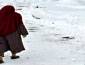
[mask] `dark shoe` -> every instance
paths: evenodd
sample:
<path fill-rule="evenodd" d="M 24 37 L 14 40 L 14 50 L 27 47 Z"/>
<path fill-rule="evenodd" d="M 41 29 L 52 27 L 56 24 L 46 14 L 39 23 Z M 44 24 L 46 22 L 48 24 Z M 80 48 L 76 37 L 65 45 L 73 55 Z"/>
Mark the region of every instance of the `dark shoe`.
<path fill-rule="evenodd" d="M 4 61 L 2 60 L 0 60 L 0 64 L 4 63 Z"/>
<path fill-rule="evenodd" d="M 11 56 L 11 59 L 17 59 L 21 57 L 18 56 Z"/>

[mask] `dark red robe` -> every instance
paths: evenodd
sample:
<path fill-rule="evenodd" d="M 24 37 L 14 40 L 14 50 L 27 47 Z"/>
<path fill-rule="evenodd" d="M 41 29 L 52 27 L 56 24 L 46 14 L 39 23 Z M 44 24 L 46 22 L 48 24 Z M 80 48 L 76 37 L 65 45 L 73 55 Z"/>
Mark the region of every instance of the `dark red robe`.
<path fill-rule="evenodd" d="M 17 53 L 23 51 L 21 50 L 25 50 L 25 49 L 23 45 L 22 38 L 21 40 L 21 35 L 26 35 L 24 36 L 28 35 L 28 32 L 24 25 L 22 21 L 22 18 L 20 14 L 15 12 L 15 10 L 13 6 L 9 5 L 8 5 L 4 7 L 0 10 L 0 56 L 5 56 L 3 55 L 4 53 L 5 52 L 9 50 L 13 53 Z"/>
<path fill-rule="evenodd" d="M 7 5 L 8 6 L 4 6 L 0 11 L 0 36 L 5 36 L 16 31 L 20 23 L 22 23 L 22 18 L 20 14 L 15 12 L 15 10 L 13 6 Z"/>

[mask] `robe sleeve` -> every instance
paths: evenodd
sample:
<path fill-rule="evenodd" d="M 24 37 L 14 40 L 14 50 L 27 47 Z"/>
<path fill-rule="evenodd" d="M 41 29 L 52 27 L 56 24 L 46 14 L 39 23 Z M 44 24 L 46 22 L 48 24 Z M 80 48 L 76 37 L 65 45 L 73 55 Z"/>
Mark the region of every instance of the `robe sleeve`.
<path fill-rule="evenodd" d="M 17 22 L 18 33 L 21 35 L 28 35 L 28 32 L 24 24 L 23 25 L 22 17 L 19 13 L 17 17 L 17 20 L 18 24 Z"/>

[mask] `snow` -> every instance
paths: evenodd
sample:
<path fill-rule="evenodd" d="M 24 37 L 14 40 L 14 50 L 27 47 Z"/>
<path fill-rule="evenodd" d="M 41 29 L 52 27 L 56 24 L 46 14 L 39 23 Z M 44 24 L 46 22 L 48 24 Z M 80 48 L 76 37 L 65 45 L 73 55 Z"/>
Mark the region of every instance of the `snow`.
<path fill-rule="evenodd" d="M 24 4 L 23 3 L 24 0 L 18 1 L 10 0 L 8 1 L 7 2 L 4 0 L 1 1 L 3 5 L 1 5 L 1 7 L 5 4 L 3 3 L 10 4 L 8 3 L 12 4 L 12 2 L 15 7 L 16 5 L 16 11 L 20 13 L 22 13 L 21 14 L 23 18 L 24 23 L 29 32 L 29 35 L 25 38 L 23 38 L 24 45 L 26 49 L 26 50 L 18 54 L 21 58 L 20 59 L 12 60 L 10 58 L 11 53 L 9 51 L 5 53 L 5 55 L 4 59 L 5 63 L 1 65 L 85 65 L 85 30 L 84 32 L 85 28 L 85 5 L 80 3 L 79 4 L 79 0 L 45 0 L 33 0 L 29 1 Z M 73 39 L 69 39 L 65 38 L 65 39 L 62 37 L 73 37 Z M 82 2 L 85 0 L 81 0 Z M 19 5 L 21 6 L 23 7 L 19 7 Z M 38 6 L 38 8 L 35 7 Z M 20 4 L 21 3 L 23 4 Z M 30 4 L 27 4 L 28 3 Z M 18 9 L 20 10 L 17 10 Z"/>

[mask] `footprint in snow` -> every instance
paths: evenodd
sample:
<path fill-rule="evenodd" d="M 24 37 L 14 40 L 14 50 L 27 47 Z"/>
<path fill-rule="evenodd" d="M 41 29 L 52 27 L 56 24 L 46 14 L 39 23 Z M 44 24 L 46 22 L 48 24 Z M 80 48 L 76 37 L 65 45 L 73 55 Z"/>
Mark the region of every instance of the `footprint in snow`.
<path fill-rule="evenodd" d="M 66 36 L 61 38 L 63 39 L 60 41 L 67 41 L 73 39 L 75 39 L 75 37 Z"/>

